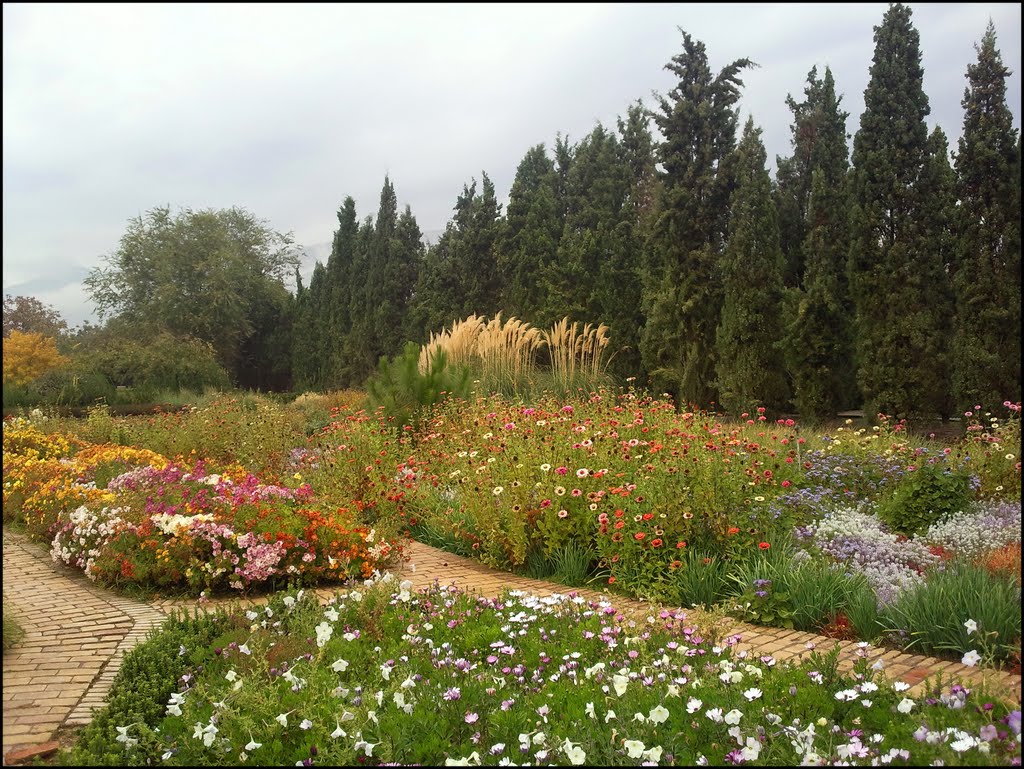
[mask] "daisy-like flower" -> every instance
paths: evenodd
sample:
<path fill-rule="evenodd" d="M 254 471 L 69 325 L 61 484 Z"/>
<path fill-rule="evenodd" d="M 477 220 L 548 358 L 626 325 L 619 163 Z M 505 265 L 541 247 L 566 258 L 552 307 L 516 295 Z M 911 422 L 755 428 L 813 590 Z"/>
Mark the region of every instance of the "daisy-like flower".
<path fill-rule="evenodd" d="M 911 687 L 910 685 L 902 681 L 896 681 L 893 685 L 893 689 L 897 692 L 901 692 L 909 690 Z"/>
<path fill-rule="evenodd" d="M 467 712 L 464 717 L 465 723 L 470 724 L 475 724 L 479 719 L 479 715 L 474 712 Z"/>
<path fill-rule="evenodd" d="M 721 708 L 715 708 L 705 712 L 706 717 L 716 723 L 721 723 L 723 720 L 723 712 Z"/>
<path fill-rule="evenodd" d="M 689 714 L 692 714 L 699 710 L 703 706 L 703 702 L 699 699 L 694 698 L 690 697 L 687 702 L 686 709 Z"/>
<path fill-rule="evenodd" d="M 744 696 L 748 701 L 752 701 L 761 697 L 763 693 L 759 688 L 752 688 L 743 692 Z"/>
<path fill-rule="evenodd" d="M 496 496 L 498 496 L 502 494 L 505 488 L 501 486 L 497 486 L 493 488 L 492 493 Z"/>

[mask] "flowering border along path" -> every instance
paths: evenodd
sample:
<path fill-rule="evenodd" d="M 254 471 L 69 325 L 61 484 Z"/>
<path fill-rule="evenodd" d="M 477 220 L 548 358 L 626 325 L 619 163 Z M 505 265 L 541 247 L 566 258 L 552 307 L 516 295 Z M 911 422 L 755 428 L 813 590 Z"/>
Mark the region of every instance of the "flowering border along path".
<path fill-rule="evenodd" d="M 3 592 L 5 604 L 15 612 L 27 634 L 3 659 L 3 748 L 5 757 L 12 752 L 53 740 L 60 729 L 88 724 L 93 710 L 101 708 L 124 654 L 156 628 L 168 614 L 181 607 L 259 604 L 267 599 L 172 600 L 144 603 L 128 599 L 91 583 L 82 573 L 54 564 L 43 547 L 5 529 L 3 535 Z M 986 682 L 992 694 L 1021 703 L 1021 676 L 998 671 L 980 670 L 957 663 L 800 632 L 760 627 L 734 621 L 718 631 L 740 653 L 770 654 L 780 661 L 798 660 L 812 649 L 829 650 L 840 644 L 840 670 L 849 671 L 861 656 L 881 666 L 885 676 L 912 684 L 911 695 L 922 694 L 929 678 L 941 673 L 946 682 L 957 681 L 970 686 Z M 620 612 L 639 624 L 657 620 L 659 608 L 639 601 L 512 575 L 414 541 L 408 545 L 409 562 L 395 569 L 396 576 L 412 581 L 414 590 L 426 588 L 436 580 L 488 597 L 496 597 L 506 588 L 542 595 L 574 592 L 589 598 L 609 598 Z M 335 594 L 336 587 L 316 590 L 323 602 Z"/>

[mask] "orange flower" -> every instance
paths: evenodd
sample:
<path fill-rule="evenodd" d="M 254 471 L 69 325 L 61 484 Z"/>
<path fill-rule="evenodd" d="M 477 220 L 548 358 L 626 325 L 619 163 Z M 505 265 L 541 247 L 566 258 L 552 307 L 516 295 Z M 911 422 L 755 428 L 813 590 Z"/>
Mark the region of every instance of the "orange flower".
<path fill-rule="evenodd" d="M 739 533 L 740 529 L 736 527 L 730 527 L 727 532 L 729 535 L 733 535 Z"/>
<path fill-rule="evenodd" d="M 657 548 L 662 546 L 663 542 L 660 538 L 655 538 L 657 539 L 652 540 L 651 545 L 653 548 Z"/>
<path fill-rule="evenodd" d="M 644 532 L 638 532 L 633 535 L 635 540 L 640 541 L 644 539 L 646 535 Z"/>
<path fill-rule="evenodd" d="M 684 541 L 679 541 L 677 544 L 677 549 L 681 549 L 686 547 L 687 543 Z"/>
<path fill-rule="evenodd" d="M 760 550 L 766 550 L 770 548 L 770 544 L 767 542 L 760 542 L 758 546 Z"/>

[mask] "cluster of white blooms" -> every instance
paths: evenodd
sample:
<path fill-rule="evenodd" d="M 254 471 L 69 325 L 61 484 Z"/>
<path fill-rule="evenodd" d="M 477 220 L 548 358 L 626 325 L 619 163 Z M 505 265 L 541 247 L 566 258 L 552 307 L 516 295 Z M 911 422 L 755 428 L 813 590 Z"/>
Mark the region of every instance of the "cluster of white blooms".
<path fill-rule="evenodd" d="M 825 515 L 820 521 L 801 530 L 802 536 L 809 538 L 814 547 L 856 572 L 863 574 L 875 591 L 880 603 L 889 603 L 905 590 L 923 582 L 923 571 L 940 563 L 940 559 L 929 551 L 927 544 L 916 539 L 909 540 L 886 530 L 885 525 L 865 508 L 839 508 Z"/>
<path fill-rule="evenodd" d="M 81 568 L 90 579 L 95 579 L 93 568 L 96 559 L 105 547 L 118 533 L 133 526 L 120 516 L 128 510 L 120 507 L 112 508 L 105 507 L 95 512 L 81 506 L 68 516 L 68 522 L 62 525 L 52 542 L 50 552 L 53 561 Z"/>
<path fill-rule="evenodd" d="M 930 545 L 939 545 L 959 556 L 971 559 L 977 558 L 992 550 L 997 549 L 1021 540 L 1021 506 L 1019 502 L 987 502 L 981 503 L 969 510 L 956 513 L 944 521 L 931 526 L 921 539 Z"/>

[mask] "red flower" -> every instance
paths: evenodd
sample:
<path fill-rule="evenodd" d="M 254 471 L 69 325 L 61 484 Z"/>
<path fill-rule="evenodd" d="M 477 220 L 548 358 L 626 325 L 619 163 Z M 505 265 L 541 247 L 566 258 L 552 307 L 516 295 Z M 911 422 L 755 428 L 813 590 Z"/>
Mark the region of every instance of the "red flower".
<path fill-rule="evenodd" d="M 733 535 L 739 533 L 740 529 L 736 527 L 730 527 L 727 532 L 729 535 Z"/>
<path fill-rule="evenodd" d="M 617 579 L 613 576 L 608 578 L 608 584 L 613 584 L 616 580 Z"/>
<path fill-rule="evenodd" d="M 677 549 L 685 548 L 687 543 L 685 541 L 681 541 L 677 543 Z"/>
<path fill-rule="evenodd" d="M 783 488 L 787 488 L 791 486 L 792 485 L 790 481 L 788 480 L 784 480 L 781 484 Z M 791 462 L 791 459 L 786 460 Z"/>
<path fill-rule="evenodd" d="M 770 548 L 770 544 L 767 542 L 760 542 L 758 546 L 760 550 L 766 550 Z"/>
<path fill-rule="evenodd" d="M 663 542 L 660 538 L 655 538 L 657 539 L 652 540 L 651 545 L 653 548 L 657 548 L 662 546 Z"/>
<path fill-rule="evenodd" d="M 644 532 L 638 532 L 633 535 L 635 540 L 640 541 L 644 539 L 646 535 Z"/>

